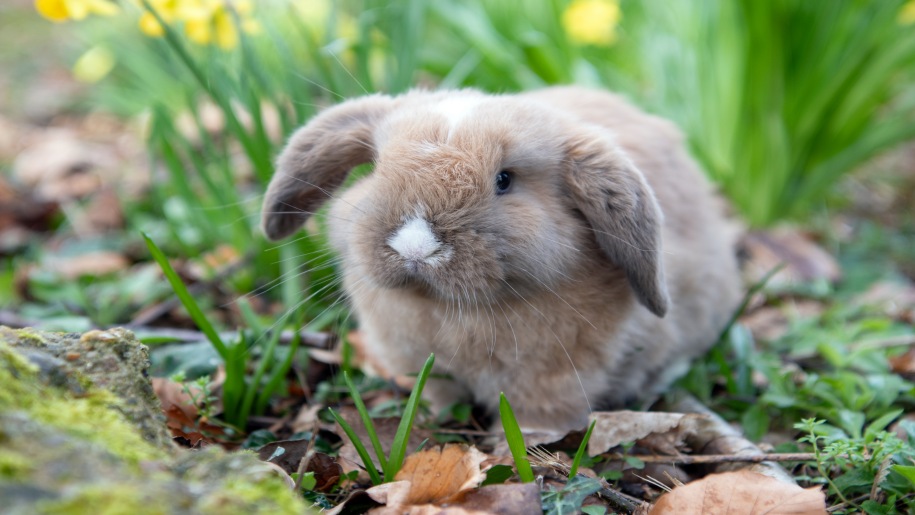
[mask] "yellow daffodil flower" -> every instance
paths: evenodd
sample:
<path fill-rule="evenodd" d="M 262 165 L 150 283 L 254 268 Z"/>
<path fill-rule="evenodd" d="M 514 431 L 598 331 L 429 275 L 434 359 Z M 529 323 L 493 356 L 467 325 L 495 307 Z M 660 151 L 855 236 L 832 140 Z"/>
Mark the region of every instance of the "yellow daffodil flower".
<path fill-rule="evenodd" d="M 573 0 L 562 15 L 562 25 L 571 40 L 576 43 L 585 45 L 608 46 L 613 44 L 617 38 L 615 30 L 621 19 L 622 15 L 618 0 Z"/>
<path fill-rule="evenodd" d="M 108 48 L 98 45 L 91 48 L 78 58 L 73 67 L 73 75 L 77 80 L 88 83 L 93 83 L 97 82 L 106 76 L 114 67 L 116 63 L 115 55 Z"/>
<path fill-rule="evenodd" d="M 202 45 L 215 44 L 224 49 L 234 48 L 239 42 L 239 30 L 252 34 L 258 34 L 262 31 L 260 23 L 253 17 L 255 6 L 253 0 L 147 0 L 146 4 L 139 0 L 133 0 L 143 11 L 138 21 L 139 29 L 148 36 L 159 37 L 164 35 L 165 30 L 162 24 L 179 24 L 190 41 Z M 80 20 L 92 15 L 110 16 L 120 11 L 115 0 L 34 0 L 35 9 L 44 17 L 55 22 L 63 22 L 69 20 Z"/>
<path fill-rule="evenodd" d="M 235 18 L 231 11 L 234 9 L 239 18 L 241 29 L 247 33 L 255 34 L 260 32 L 260 25 L 252 16 L 254 9 L 254 4 L 248 0 L 150 0 L 151 6 L 166 23 L 182 22 L 186 38 L 199 45 L 215 44 L 224 49 L 234 48 L 238 44 L 239 36 Z M 139 22 L 140 28 L 145 34 L 155 37 L 163 35 L 164 29 L 150 11 L 141 16 Z"/>
<path fill-rule="evenodd" d="M 36 9 L 39 14 L 48 19 L 55 22 L 62 22 L 70 19 L 75 20 L 81 20 L 92 14 L 106 16 L 110 16 L 119 12 L 119 8 L 117 4 L 108 0 L 35 0 L 34 4 Z"/>
<path fill-rule="evenodd" d="M 915 0 L 909 0 L 904 4 L 900 10 L 898 17 L 899 23 L 905 25 L 909 25 L 915 23 Z"/>

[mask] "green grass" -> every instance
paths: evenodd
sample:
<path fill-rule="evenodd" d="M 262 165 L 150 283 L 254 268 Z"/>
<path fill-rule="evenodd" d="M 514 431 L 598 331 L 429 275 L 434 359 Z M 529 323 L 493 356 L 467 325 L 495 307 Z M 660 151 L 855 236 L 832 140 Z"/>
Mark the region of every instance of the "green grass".
<path fill-rule="evenodd" d="M 534 477 L 530 462 L 527 457 L 527 451 L 523 435 L 517 421 L 509 402 L 503 393 L 500 393 L 499 412 L 506 440 L 515 463 L 515 467 L 522 482 L 528 483 L 533 481 Z"/>
<path fill-rule="evenodd" d="M 392 481 L 402 466 L 405 458 L 409 439 L 419 407 L 421 395 L 434 363 L 434 355 L 430 355 L 417 377 L 394 437 L 389 455 L 385 455 L 371 417 L 362 400 L 359 392 L 348 373 L 344 372 L 344 379 L 376 454 L 384 474 L 383 481 Z M 349 424 L 330 408 L 331 414 L 335 420 L 339 424 L 355 447 L 374 485 L 380 484 L 382 480 L 361 440 Z"/>
<path fill-rule="evenodd" d="M 586 456 L 587 446 L 596 423 L 595 419 L 588 427 L 580 445 L 573 459 L 569 474 L 569 478 L 574 478 L 577 474 L 582 461 Z"/>
<path fill-rule="evenodd" d="M 143 235 L 152 257 L 158 263 L 182 304 L 196 325 L 206 336 L 225 364 L 225 381 L 222 388 L 223 418 L 227 423 L 244 432 L 251 413 L 264 414 L 270 398 L 281 390 L 282 383 L 290 369 L 300 342 L 298 331 L 282 360 L 277 359 L 276 352 L 280 331 L 293 312 L 289 312 L 269 328 L 261 326 L 250 308 L 242 308 L 254 332 L 240 331 L 237 341 L 224 342 L 212 325 L 169 262 L 166 256 L 149 236 Z M 254 346 L 260 346 L 262 351 L 256 370 L 251 380 L 247 380 L 247 370 Z M 265 344 L 263 337 L 271 333 Z M 264 336 L 252 337 L 256 333 Z"/>

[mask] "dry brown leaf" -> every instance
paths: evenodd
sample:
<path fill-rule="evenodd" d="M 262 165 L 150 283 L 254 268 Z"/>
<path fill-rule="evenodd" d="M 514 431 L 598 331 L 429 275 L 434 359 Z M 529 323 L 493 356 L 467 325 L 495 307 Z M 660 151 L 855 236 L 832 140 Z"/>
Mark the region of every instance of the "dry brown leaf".
<path fill-rule="evenodd" d="M 743 239 L 742 245 L 749 257 L 744 265 L 748 281 L 755 284 L 773 269 L 784 263 L 784 267 L 769 280 L 768 284 L 773 287 L 786 286 L 794 283 L 821 280 L 836 282 L 841 278 L 841 269 L 836 259 L 816 243 L 807 235 L 796 228 L 788 227 L 782 227 L 769 230 L 749 232 Z"/>
<path fill-rule="evenodd" d="M 94 251 L 70 257 L 58 257 L 50 258 L 45 268 L 52 270 L 63 279 L 73 280 L 83 276 L 102 276 L 127 269 L 130 263 L 123 254 L 112 251 Z"/>
<path fill-rule="evenodd" d="M 879 281 L 870 286 L 868 290 L 853 300 L 855 305 L 868 306 L 878 309 L 887 316 L 908 321 L 915 320 L 915 285 L 910 281 L 892 280 L 894 281 Z"/>
<path fill-rule="evenodd" d="M 373 418 L 373 424 L 383 449 L 387 455 L 390 451 L 400 422 L 400 418 L 395 417 Z M 352 428 L 362 442 L 370 441 L 358 411 L 352 406 L 339 409 L 338 413 Z M 339 450 L 339 455 L 355 463 L 362 463 L 361 459 L 344 431 L 337 425 L 335 431 L 345 442 L 343 447 Z M 427 439 L 433 437 L 431 432 L 421 428 L 415 428 L 411 432 L 407 444 L 407 449 L 416 449 Z M 373 451 L 369 453 L 377 468 L 381 468 Z"/>
<path fill-rule="evenodd" d="M 692 421 L 700 415 L 688 414 L 653 412 L 638 412 L 625 410 L 612 412 L 593 412 L 590 416 L 590 420 L 596 421 L 588 446 L 589 455 L 595 456 L 606 452 L 610 449 L 626 442 L 633 442 L 644 439 L 650 435 L 659 435 L 672 433 L 669 438 L 652 440 L 656 445 L 665 447 L 656 451 L 670 454 L 676 452 L 677 442 L 682 441 L 683 437 L 681 433 L 692 429 Z"/>
<path fill-rule="evenodd" d="M 444 501 L 464 490 L 477 487 L 487 477 L 479 465 L 489 457 L 475 448 L 451 444 L 439 449 L 435 448 L 422 451 L 408 457 L 395 477 L 395 481 L 409 481 L 412 485 L 409 496 L 405 500 L 410 504 L 415 504 Z"/>
<path fill-rule="evenodd" d="M 288 474 L 293 474 L 298 471 L 301 461 L 306 455 L 309 445 L 309 440 L 303 439 L 299 440 L 282 440 L 269 443 L 259 448 L 257 452 L 260 459 L 278 466 Z M 327 492 L 335 487 L 343 473 L 342 467 L 332 458 L 324 453 L 317 452 L 312 455 L 304 472 L 313 472 L 316 482 L 315 491 Z"/>
<path fill-rule="evenodd" d="M 813 300 L 801 300 L 787 299 L 782 305 L 774 306 L 763 306 L 744 315 L 740 319 L 740 323 L 749 329 L 756 340 L 767 341 L 776 341 L 787 333 L 792 321 L 816 317 L 822 314 L 825 309 L 824 303 Z"/>
<path fill-rule="evenodd" d="M 42 198 L 48 200 L 63 200 L 82 197 L 95 191 L 103 184 L 112 182 L 118 177 L 119 159 L 111 147 L 87 141 L 72 131 L 64 129 L 50 129 L 45 131 L 18 155 L 13 165 L 13 174 L 18 182 L 33 189 Z"/>
<path fill-rule="evenodd" d="M 482 513 L 502 515 L 509 515 L 531 513 L 537 513 L 541 510 L 540 487 L 535 483 L 509 483 L 507 484 L 492 485 L 468 491 L 455 502 L 455 506 L 448 506 L 448 513 Z M 465 511 L 449 511 L 455 508 L 462 509 Z"/>
<path fill-rule="evenodd" d="M 371 509 L 368 513 L 375 515 L 399 515 L 403 514 L 416 515 L 508 515 L 541 513 L 540 487 L 535 483 L 520 484 L 516 483 L 492 485 L 477 489 L 467 490 L 452 502 L 445 505 L 428 504 L 403 507 L 396 509 L 386 506 Z"/>
<path fill-rule="evenodd" d="M 313 405 L 303 405 L 296 416 L 290 424 L 291 430 L 295 433 L 311 430 L 319 420 L 319 413 L 326 407 L 322 405 L 317 404 Z"/>
<path fill-rule="evenodd" d="M 92 198 L 89 204 L 82 213 L 74 217 L 73 223 L 81 234 L 101 234 L 124 227 L 124 215 L 121 205 L 121 198 L 117 191 L 110 187 L 102 187 Z"/>
<path fill-rule="evenodd" d="M 221 427 L 211 424 L 206 420 L 201 418 L 197 407 L 183 385 L 165 378 L 152 378 L 153 389 L 160 402 L 163 412 L 166 416 L 166 424 L 173 437 L 186 439 L 191 447 L 195 447 L 201 442 L 209 444 L 216 442 L 215 436 L 220 436 L 225 433 Z"/>
<path fill-rule="evenodd" d="M 444 506 L 448 506 L 449 513 L 461 497 L 481 484 L 486 476 L 480 465 L 489 457 L 472 446 L 449 444 L 441 448 L 430 449 L 408 456 L 393 482 L 375 486 L 366 491 L 373 500 L 384 505 L 371 511 L 378 514 L 425 513 L 441 513 Z M 471 509 L 461 509 L 453 513 L 482 513 Z"/>
<path fill-rule="evenodd" d="M 826 514 L 825 496 L 819 487 L 803 489 L 795 484 L 790 484 L 765 475 L 743 471 L 709 475 L 702 479 L 676 488 L 661 497 L 648 513 L 652 515 L 692 515 L 752 515 L 756 514 L 779 515 L 803 515 Z"/>
<path fill-rule="evenodd" d="M 891 357 L 889 359 L 890 367 L 893 372 L 910 380 L 915 379 L 915 349 L 909 349 L 908 351 L 900 355 Z"/>

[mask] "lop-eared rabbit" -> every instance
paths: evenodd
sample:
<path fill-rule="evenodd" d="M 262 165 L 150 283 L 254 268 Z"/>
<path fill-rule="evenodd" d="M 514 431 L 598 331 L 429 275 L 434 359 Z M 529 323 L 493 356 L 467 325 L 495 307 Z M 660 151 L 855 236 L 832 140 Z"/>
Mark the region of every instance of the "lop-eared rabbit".
<path fill-rule="evenodd" d="M 432 351 L 437 355 L 436 370 L 452 379 L 430 380 L 425 393 L 437 408 L 468 398 L 496 414 L 500 391 L 506 394 L 522 427 L 543 430 L 581 429 L 591 409 L 620 407 L 659 392 L 712 344 L 739 302 L 740 284 L 734 249 L 736 231 L 707 180 L 688 155 L 681 135 L 671 123 L 640 111 L 613 94 L 572 86 L 514 95 L 489 95 L 471 90 L 434 92 L 414 91 L 398 96 L 375 95 L 353 99 L 323 111 L 290 137 L 264 201 L 263 229 L 270 239 L 282 239 L 295 231 L 327 201 L 330 244 L 340 254 L 343 283 L 361 328 L 367 352 L 390 373 L 416 373 Z M 375 170 L 343 191 L 339 189 L 354 166 L 372 162 Z"/>

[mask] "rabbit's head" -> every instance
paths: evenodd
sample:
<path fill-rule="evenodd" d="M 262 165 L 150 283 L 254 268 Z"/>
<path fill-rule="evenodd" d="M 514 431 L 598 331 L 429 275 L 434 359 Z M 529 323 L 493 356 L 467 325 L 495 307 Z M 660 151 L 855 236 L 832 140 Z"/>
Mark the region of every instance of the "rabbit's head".
<path fill-rule="evenodd" d="M 294 232 L 328 200 L 333 204 L 329 219 L 332 240 L 343 256 L 343 268 L 352 267 L 368 280 L 383 288 L 408 288 L 437 299 L 467 303 L 483 303 L 536 290 L 548 290 L 581 267 L 593 266 L 595 260 L 621 269 L 637 299 L 657 316 L 664 316 L 669 303 L 661 264 L 660 211 L 653 193 L 640 172 L 614 142 L 608 130 L 583 123 L 537 101 L 511 96 L 491 96 L 472 91 L 430 92 L 417 91 L 396 97 L 377 95 L 355 99 L 326 110 L 293 134 L 281 157 L 264 201 L 263 228 L 269 239 L 280 239 Z M 337 192 L 352 168 L 363 163 L 374 163 L 374 169 L 345 193 Z"/>

